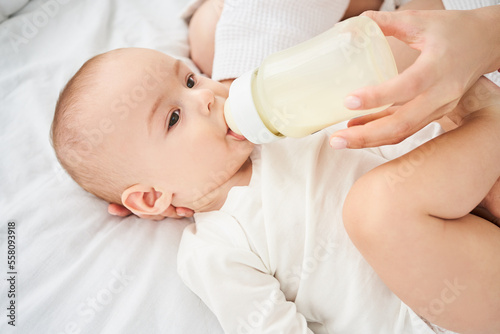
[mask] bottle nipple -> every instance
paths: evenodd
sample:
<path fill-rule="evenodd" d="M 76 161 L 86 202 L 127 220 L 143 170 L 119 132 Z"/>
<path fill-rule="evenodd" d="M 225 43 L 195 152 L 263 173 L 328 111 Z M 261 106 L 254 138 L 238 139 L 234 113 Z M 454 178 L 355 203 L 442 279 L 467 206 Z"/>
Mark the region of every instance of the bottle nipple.
<path fill-rule="evenodd" d="M 235 122 L 231 111 L 229 102 L 229 98 L 227 98 L 224 105 L 224 117 L 227 124 L 231 131 L 232 131 L 238 135 L 242 135 L 241 131 L 237 127 Z"/>

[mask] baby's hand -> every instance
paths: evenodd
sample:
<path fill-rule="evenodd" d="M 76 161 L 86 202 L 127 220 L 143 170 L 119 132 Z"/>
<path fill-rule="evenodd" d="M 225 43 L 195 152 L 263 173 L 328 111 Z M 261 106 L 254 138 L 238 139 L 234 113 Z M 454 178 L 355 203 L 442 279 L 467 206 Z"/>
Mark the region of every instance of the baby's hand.
<path fill-rule="evenodd" d="M 177 218 L 192 217 L 194 213 L 192 210 L 185 208 L 176 208 L 171 206 L 161 215 L 138 215 L 138 217 L 145 219 L 158 221 L 162 220 L 166 217 Z M 112 215 L 123 217 L 129 216 L 133 213 L 125 207 L 121 205 L 113 203 L 108 204 L 108 212 Z"/>

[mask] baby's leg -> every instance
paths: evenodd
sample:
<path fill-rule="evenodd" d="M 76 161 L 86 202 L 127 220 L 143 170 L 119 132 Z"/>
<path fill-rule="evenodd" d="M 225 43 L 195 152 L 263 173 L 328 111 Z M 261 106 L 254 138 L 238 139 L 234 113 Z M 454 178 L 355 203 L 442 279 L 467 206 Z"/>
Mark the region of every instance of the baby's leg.
<path fill-rule="evenodd" d="M 472 212 L 473 214 L 483 218 L 495 224 L 500 227 L 500 177 L 493 187 L 483 200 Z"/>
<path fill-rule="evenodd" d="M 480 204 L 478 208 L 479 209 L 483 208 L 487 210 L 484 214 L 488 219 L 500 227 L 500 177 L 487 195 Z"/>
<path fill-rule="evenodd" d="M 344 207 L 344 223 L 352 241 L 390 289 L 417 313 L 439 326 L 462 333 L 500 333 L 500 228 L 481 218 L 469 213 L 488 193 L 500 176 L 500 104 L 486 107 L 465 117 L 460 127 L 437 138 L 401 157 L 376 168 L 364 176 L 354 185 L 347 198 Z"/>

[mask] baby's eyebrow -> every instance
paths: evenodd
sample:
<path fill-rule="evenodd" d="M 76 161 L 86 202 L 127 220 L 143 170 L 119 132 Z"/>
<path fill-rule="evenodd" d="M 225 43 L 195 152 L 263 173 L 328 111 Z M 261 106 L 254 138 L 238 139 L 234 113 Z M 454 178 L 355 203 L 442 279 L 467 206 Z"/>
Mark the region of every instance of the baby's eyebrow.
<path fill-rule="evenodd" d="M 158 107 L 162 100 L 162 95 L 159 95 L 152 107 L 148 118 L 148 132 L 150 136 L 151 134 L 151 130 L 154 116 Z M 183 62 L 178 59 L 176 59 L 173 65 L 173 70 L 175 74 L 175 77 L 178 77 L 179 75 L 180 68 L 182 63 Z"/>
<path fill-rule="evenodd" d="M 162 98 L 161 94 L 156 100 L 151 109 L 148 119 L 148 133 L 151 134 L 151 130 L 154 116 L 162 99 Z"/>
<path fill-rule="evenodd" d="M 174 63 L 174 70 L 175 76 L 178 76 L 179 74 L 180 69 L 182 62 L 178 59 L 176 59 Z"/>

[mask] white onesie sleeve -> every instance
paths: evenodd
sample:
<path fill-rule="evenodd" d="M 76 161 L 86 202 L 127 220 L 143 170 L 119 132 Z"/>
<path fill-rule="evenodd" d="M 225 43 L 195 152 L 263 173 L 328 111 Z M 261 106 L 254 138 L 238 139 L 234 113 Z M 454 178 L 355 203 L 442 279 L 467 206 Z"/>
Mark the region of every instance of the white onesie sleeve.
<path fill-rule="evenodd" d="M 226 333 L 266 333 L 270 334 L 289 333 L 299 334 L 304 333 L 312 334 L 303 315 L 297 312 L 295 304 L 286 300 L 279 283 L 260 258 L 251 249 L 243 229 L 232 217 L 225 213 L 217 211 L 197 214 L 196 223 L 186 227 L 183 234 L 178 255 L 178 271 L 185 284 L 204 301 L 207 306 L 213 311 Z"/>
<path fill-rule="evenodd" d="M 266 56 L 292 46 L 309 39 L 327 30 L 340 20 L 348 6 L 349 0 L 225 0 L 222 14 L 217 26 L 216 33 L 215 53 L 212 76 L 213 80 L 220 80 L 238 77 L 245 72 L 258 67 Z"/>

